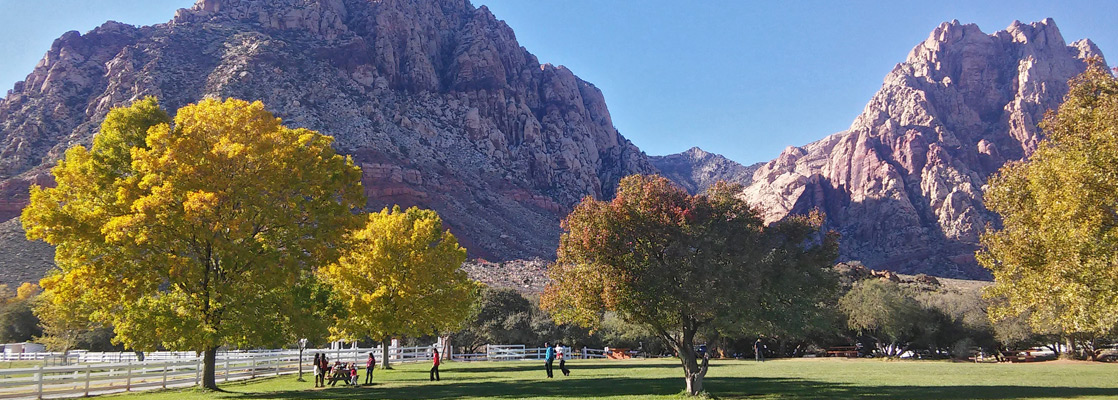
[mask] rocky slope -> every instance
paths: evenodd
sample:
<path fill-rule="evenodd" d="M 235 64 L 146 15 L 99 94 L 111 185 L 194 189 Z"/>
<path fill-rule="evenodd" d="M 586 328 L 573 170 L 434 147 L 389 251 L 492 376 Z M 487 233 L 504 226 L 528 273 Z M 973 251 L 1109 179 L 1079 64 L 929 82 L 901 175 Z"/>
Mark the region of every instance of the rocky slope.
<path fill-rule="evenodd" d="M 338 150 L 353 156 L 362 167 L 371 210 L 395 203 L 436 209 L 472 256 L 501 260 L 554 256 L 561 217 L 584 196 L 610 196 L 621 176 L 655 171 L 644 154 L 615 130 L 601 91 L 563 67 L 541 63 L 517 42 L 513 31 L 484 7 L 476 8 L 466 0 L 199 0 L 192 8 L 179 10 L 169 23 L 141 27 L 109 22 L 85 34 L 70 31 L 57 40 L 32 72 L 0 101 L 0 221 L 12 219 L 27 201 L 26 190 L 31 183 L 50 184 L 48 169 L 69 145 L 89 143 L 106 111 L 145 96 L 157 96 L 170 111 L 208 96 L 260 100 L 289 126 L 310 128 L 334 136 Z M 5 225 L 5 238 L 15 235 L 19 227 Z"/>
<path fill-rule="evenodd" d="M 976 26 L 954 21 L 942 24 L 885 78 L 883 85 L 848 130 L 804 146 L 787 148 L 779 157 L 759 167 L 742 196 L 764 207 L 768 221 L 818 208 L 827 213 L 829 226 L 842 234 L 841 258 L 860 260 L 872 268 L 952 277 L 985 278 L 989 275 L 973 260 L 977 241 L 987 222 L 996 223 L 996 217 L 984 208 L 980 192 L 988 177 L 1007 161 L 1020 160 L 1033 151 L 1041 134 L 1037 127 L 1046 110 L 1057 107 L 1067 89 L 1067 81 L 1085 69 L 1085 59 L 1102 54 L 1088 39 L 1066 44 L 1052 19 L 1030 24 L 1015 22 L 1005 30 L 987 35 Z"/>
<path fill-rule="evenodd" d="M 748 166 L 744 166 L 721 155 L 707 152 L 696 146 L 684 152 L 665 156 L 653 156 L 649 159 L 662 175 L 677 183 L 692 194 L 702 192 L 715 183 L 722 180 L 747 186 L 751 183 L 753 174 L 763 163 L 759 163 Z"/>
<path fill-rule="evenodd" d="M 516 260 L 501 262 L 491 262 L 481 259 L 467 261 L 461 266 L 470 278 L 495 288 L 509 288 L 514 289 L 524 294 L 532 294 L 537 295 L 543 292 L 544 288 L 550 281 L 547 275 L 547 267 L 551 262 L 540 259 L 522 260 Z"/>
<path fill-rule="evenodd" d="M 11 288 L 17 287 L 24 282 L 37 282 L 54 265 L 53 248 L 44 242 L 38 241 L 32 242 L 25 239 L 24 233 L 18 217 L 0 223 L 0 285 L 6 285 Z"/>

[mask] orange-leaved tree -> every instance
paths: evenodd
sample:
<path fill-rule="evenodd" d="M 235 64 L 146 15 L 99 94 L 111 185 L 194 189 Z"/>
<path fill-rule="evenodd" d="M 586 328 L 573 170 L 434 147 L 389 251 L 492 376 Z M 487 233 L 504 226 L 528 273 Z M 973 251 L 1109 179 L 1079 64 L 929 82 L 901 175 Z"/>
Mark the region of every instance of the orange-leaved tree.
<path fill-rule="evenodd" d="M 780 314 L 800 312 L 791 307 L 818 307 L 820 302 L 795 298 L 829 291 L 826 282 L 837 285 L 828 272 L 837 254 L 837 236 L 820 234 L 822 216 L 792 217 L 767 227 L 754 209 L 737 197 L 742 187 L 720 182 L 703 194 L 690 195 L 661 176 L 634 176 L 622 178 L 615 198 L 608 202 L 585 198 L 563 222 L 557 262 L 548 269 L 551 281 L 541 298 L 541 304 L 558 322 L 571 322 L 593 327 L 601 322 L 604 311 L 613 311 L 626 321 L 647 327 L 679 355 L 684 371 L 687 393 L 694 395 L 702 391 L 702 381 L 708 369 L 708 359 L 696 353 L 696 334 L 737 335 L 756 332 L 755 326 L 783 326 Z"/>

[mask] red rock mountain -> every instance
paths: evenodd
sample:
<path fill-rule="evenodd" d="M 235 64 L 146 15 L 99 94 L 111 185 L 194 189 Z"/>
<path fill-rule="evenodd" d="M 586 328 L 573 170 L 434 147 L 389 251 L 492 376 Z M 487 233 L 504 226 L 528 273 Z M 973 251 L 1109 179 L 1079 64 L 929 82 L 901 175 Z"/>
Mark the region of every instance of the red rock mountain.
<path fill-rule="evenodd" d="M 179 10 L 169 23 L 141 27 L 109 22 L 85 34 L 70 32 L 57 39 L 35 69 L 0 101 L 0 222 L 14 218 L 26 201 L 30 183 L 50 183 L 48 170 L 69 145 L 88 144 L 108 110 L 145 96 L 157 96 L 170 111 L 208 96 L 260 100 L 289 126 L 310 128 L 335 137 L 338 150 L 353 156 L 363 170 L 371 210 L 395 203 L 436 209 L 473 256 L 500 260 L 554 256 L 561 217 L 584 196 L 609 197 L 623 175 L 655 172 L 645 155 L 615 130 L 601 91 L 563 67 L 543 63 L 517 43 L 513 31 L 484 7 L 476 8 L 466 0 L 201 0 L 192 8 Z"/>
<path fill-rule="evenodd" d="M 983 206 L 981 194 L 989 176 L 1008 161 L 1023 159 L 1035 149 L 1041 133 L 1037 126 L 1046 111 L 1057 107 L 1068 88 L 1066 81 L 1085 70 L 1085 59 L 1102 54 L 1089 39 L 1067 44 L 1052 19 L 1030 24 L 1015 22 L 1005 30 L 986 35 L 975 25 L 952 22 L 940 25 L 886 76 L 883 85 L 848 130 L 801 147 L 788 147 L 779 157 L 759 167 L 742 196 L 763 207 L 768 221 L 817 208 L 826 212 L 829 226 L 842 234 L 841 258 L 860 260 L 872 268 L 964 278 L 986 278 L 990 275 L 973 260 L 978 238 L 987 223 L 997 223 L 996 217 Z"/>
<path fill-rule="evenodd" d="M 561 218 L 583 196 L 609 197 L 623 175 L 661 171 L 695 193 L 721 178 L 747 184 L 742 196 L 764 208 L 769 221 L 818 207 L 827 213 L 829 226 L 843 234 L 841 257 L 861 260 L 873 268 L 959 277 L 985 277 L 972 258 L 978 233 L 995 218 L 982 206 L 980 192 L 988 176 L 1007 161 L 1021 159 L 1034 149 L 1040 134 L 1036 126 L 1046 110 L 1056 106 L 1067 89 L 1066 81 L 1083 70 L 1085 58 L 1101 53 L 1089 40 L 1066 44 L 1052 21 L 1014 25 L 991 35 L 954 21 L 940 26 L 885 78 L 885 83 L 848 130 L 802 147 L 791 147 L 771 162 L 747 167 L 695 148 L 681 155 L 648 158 L 615 130 L 601 92 L 565 68 L 542 63 L 517 43 L 513 31 L 484 8 L 474 8 L 467 0 L 200 0 L 193 8 L 180 10 L 169 23 L 139 27 L 110 22 L 85 34 L 70 32 L 58 39 L 29 76 L 0 99 L 0 222 L 0 284 L 37 279 L 50 264 L 49 246 L 22 241 L 17 217 L 31 183 L 50 185 L 49 168 L 69 145 L 89 143 L 106 111 L 147 95 L 158 96 L 169 110 L 208 96 L 260 99 L 289 125 L 309 128 L 334 136 L 339 150 L 353 156 L 362 167 L 372 209 L 396 203 L 437 209 L 473 257 L 501 260 L 554 256 Z"/>

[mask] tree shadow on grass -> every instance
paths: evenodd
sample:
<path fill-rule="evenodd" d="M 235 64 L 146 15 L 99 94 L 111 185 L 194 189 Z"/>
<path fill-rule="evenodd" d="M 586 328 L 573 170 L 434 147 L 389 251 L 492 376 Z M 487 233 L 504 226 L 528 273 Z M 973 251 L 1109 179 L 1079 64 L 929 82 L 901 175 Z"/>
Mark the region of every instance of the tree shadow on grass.
<path fill-rule="evenodd" d="M 714 395 L 723 398 L 741 398 L 765 395 L 778 395 L 782 398 L 848 398 L 852 399 L 869 398 L 892 399 L 1001 399 L 1110 397 L 1118 396 L 1118 388 L 1064 387 L 1056 387 L 993 385 L 908 386 L 890 386 L 856 385 L 796 379 L 770 378 L 731 378 L 719 377 L 705 379 L 705 389 Z"/>
<path fill-rule="evenodd" d="M 365 399 L 369 398 L 398 399 L 451 399 L 467 397 L 513 398 L 536 397 L 583 398 L 613 395 L 646 396 L 674 395 L 683 389 L 683 378 L 568 378 L 543 381 L 522 380 L 425 383 L 412 385 L 387 387 L 340 388 L 333 390 L 298 390 L 262 393 L 245 393 L 228 397 L 236 399 Z M 828 398 L 927 399 L 997 399 L 1118 397 L 1118 388 L 1041 387 L 1035 386 L 982 385 L 970 386 L 866 386 L 781 378 L 738 378 L 716 377 L 705 379 L 705 389 L 715 397 L 727 399 L 766 396 L 813 399 Z"/>
<path fill-rule="evenodd" d="M 582 370 L 613 369 L 623 368 L 628 369 L 662 368 L 682 370 L 681 365 L 676 363 L 622 363 L 617 364 L 601 363 L 588 363 L 584 364 L 577 361 L 568 361 L 567 367 L 573 371 Z M 487 367 L 454 366 L 454 371 L 460 371 L 464 373 L 512 372 L 538 371 L 542 374 L 546 371 L 543 360 L 536 362 L 518 362 L 517 364 L 505 366 Z M 555 372 L 558 373 L 559 369 L 559 363 L 557 360 L 553 365 Z M 452 371 L 449 368 L 439 367 L 446 371 Z"/>

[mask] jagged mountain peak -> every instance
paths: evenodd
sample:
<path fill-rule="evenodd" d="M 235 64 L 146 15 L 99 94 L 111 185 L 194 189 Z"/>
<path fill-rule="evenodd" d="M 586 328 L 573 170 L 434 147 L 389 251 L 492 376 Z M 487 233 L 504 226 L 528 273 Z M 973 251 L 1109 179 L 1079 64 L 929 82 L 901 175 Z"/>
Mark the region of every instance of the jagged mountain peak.
<path fill-rule="evenodd" d="M 668 178 L 682 187 L 690 193 L 701 193 L 714 184 L 721 180 L 737 184 L 747 185 L 751 182 L 754 171 L 759 167 L 760 163 L 748 166 L 744 166 L 719 154 L 707 152 L 696 146 L 680 153 L 663 156 L 654 156 L 650 157 L 652 164 L 659 170 L 660 174 Z"/>
<path fill-rule="evenodd" d="M 982 206 L 981 189 L 990 175 L 1008 161 L 1023 159 L 1035 149 L 1041 134 L 1037 126 L 1046 111 L 1057 106 L 1067 90 L 1067 81 L 1084 70 L 1087 58 L 1102 54 L 1089 40 L 1066 43 L 1052 19 L 1026 24 L 1015 21 L 1005 30 L 986 35 L 975 25 L 954 20 L 940 25 L 886 76 L 882 86 L 847 130 L 799 148 L 791 148 L 760 168 L 742 196 L 766 209 L 768 221 L 818 208 L 827 213 L 829 227 L 842 234 L 841 258 L 861 260 L 873 268 L 956 277 L 983 278 L 989 275 L 973 260 L 978 238 L 986 223 L 998 221 Z"/>

